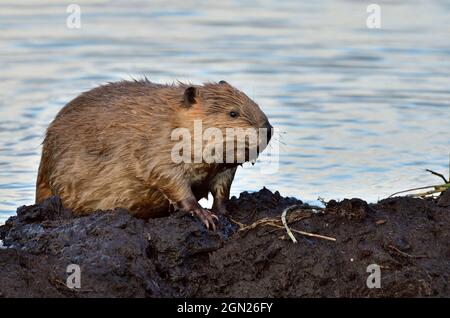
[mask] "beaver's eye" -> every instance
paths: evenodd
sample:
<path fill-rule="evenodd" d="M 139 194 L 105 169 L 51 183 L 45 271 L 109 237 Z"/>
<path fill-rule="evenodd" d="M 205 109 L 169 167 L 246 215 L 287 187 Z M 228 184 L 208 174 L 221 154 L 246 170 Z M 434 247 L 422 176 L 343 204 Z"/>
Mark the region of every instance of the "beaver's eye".
<path fill-rule="evenodd" d="M 234 111 L 232 111 L 229 113 L 230 117 L 234 118 L 238 116 L 238 113 Z"/>

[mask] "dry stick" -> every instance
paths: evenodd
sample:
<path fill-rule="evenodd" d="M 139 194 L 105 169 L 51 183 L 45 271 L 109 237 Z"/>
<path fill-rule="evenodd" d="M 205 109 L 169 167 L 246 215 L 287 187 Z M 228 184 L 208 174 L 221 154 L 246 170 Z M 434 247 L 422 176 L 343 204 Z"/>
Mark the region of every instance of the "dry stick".
<path fill-rule="evenodd" d="M 242 231 L 249 230 L 255 228 L 260 225 L 266 225 L 274 227 L 280 229 L 285 229 L 285 227 L 277 224 L 274 222 L 279 222 L 278 220 L 271 218 L 265 218 L 258 220 L 250 225 L 246 225 L 240 222 L 235 220 L 230 217 L 231 221 L 239 226 L 239 232 Z M 321 235 L 294 229 L 289 229 L 293 232 L 306 236 L 318 238 L 332 241 L 336 241 L 336 238 Z M 303 219 L 304 217 L 295 220 L 294 222 Z M 292 208 L 292 206 L 289 208 L 288 209 Z M 293 222 L 288 222 L 291 223 Z"/>
<path fill-rule="evenodd" d="M 299 234 L 306 236 L 312 237 L 319 238 L 331 241 L 336 241 L 336 238 L 332 237 L 325 236 L 308 232 L 303 231 L 294 229 L 291 229 L 291 231 L 292 231 Z M 276 224 L 272 224 L 270 225 L 279 228 L 285 228 L 282 226 L 280 226 Z"/>
<path fill-rule="evenodd" d="M 293 232 L 306 236 L 318 238 L 332 241 L 336 241 L 336 238 L 312 233 L 294 229 L 289 229 Z M 261 222 L 257 225 L 262 224 L 267 225 L 280 229 L 285 229 L 285 227 L 272 222 L 268 222 L 265 220 L 266 222 Z M 239 231 L 249 229 L 247 228 L 251 228 L 249 226 L 244 228 L 239 230 Z"/>
<path fill-rule="evenodd" d="M 418 190 L 432 188 L 434 188 L 434 190 L 430 190 L 426 192 L 408 195 L 406 196 L 413 197 L 425 197 L 425 196 L 437 193 L 441 193 L 448 189 L 450 189 L 450 183 L 446 183 L 446 184 L 437 185 L 433 186 L 430 186 L 415 188 L 410 189 L 394 193 L 387 198 L 389 198 L 395 195 L 402 193 Z"/>
<path fill-rule="evenodd" d="M 450 181 L 449 181 L 445 178 L 443 174 L 441 174 L 429 169 L 427 169 L 424 171 L 430 172 L 430 173 L 439 177 L 444 180 L 445 183 L 449 183 Z"/>
<path fill-rule="evenodd" d="M 273 218 L 267 217 L 257 220 L 254 222 L 248 225 L 245 224 L 235 220 L 233 218 L 229 217 L 231 221 L 239 226 L 239 231 L 244 231 L 249 230 L 255 228 L 260 225 L 272 225 L 277 223 L 275 222 L 279 222 L 277 219 Z M 310 217 L 312 215 L 308 215 L 306 216 L 294 216 L 291 221 L 290 219 L 288 222 L 289 224 L 292 223 L 302 220 L 302 219 Z"/>
<path fill-rule="evenodd" d="M 446 179 L 444 175 L 441 174 L 429 169 L 425 169 L 425 171 L 430 172 L 430 173 L 439 177 L 444 180 L 444 184 L 439 185 L 427 186 L 415 188 L 413 188 L 401 191 L 392 194 L 387 198 L 391 198 L 395 195 L 404 193 L 418 190 L 422 190 L 430 188 L 434 188 L 434 190 L 430 190 L 424 193 L 413 194 L 409 196 L 416 197 L 425 197 L 428 195 L 434 194 L 436 193 L 440 193 L 448 189 L 450 189 L 450 153 L 449 155 L 449 180 Z"/>
<path fill-rule="evenodd" d="M 422 198 L 427 196 L 430 195 L 437 193 L 441 193 L 450 188 L 450 183 L 448 183 L 437 187 L 433 190 L 428 191 L 423 193 L 413 194 L 409 196 L 416 197 Z"/>
<path fill-rule="evenodd" d="M 270 222 L 265 224 L 267 225 L 271 225 L 275 228 L 267 232 L 267 234 L 269 234 L 277 231 L 281 229 L 285 229 L 284 226 L 280 227 L 277 226 L 280 226 L 276 223 Z M 289 226 L 289 224 L 297 222 L 307 218 L 309 218 L 311 217 L 311 213 L 310 215 L 306 215 L 298 218 L 294 218 L 294 219 L 290 221 L 287 218 L 287 223 Z"/>
<path fill-rule="evenodd" d="M 395 195 L 412 191 L 428 189 L 429 188 L 433 188 L 440 187 L 443 185 L 430 185 L 432 186 L 428 186 L 413 188 L 401 191 L 392 194 L 387 198 L 390 198 L 394 196 Z"/>
<path fill-rule="evenodd" d="M 230 217 L 230 220 L 235 223 L 239 226 L 239 230 L 237 231 L 244 231 L 249 230 L 255 228 L 259 225 L 264 224 L 271 224 L 273 220 L 274 219 L 269 218 L 265 217 L 267 218 L 260 219 L 249 225 L 239 222 L 235 220 Z"/>
<path fill-rule="evenodd" d="M 287 208 L 283 211 L 281 217 L 282 223 L 286 230 L 288 235 L 294 243 L 297 243 L 297 241 L 295 237 L 292 233 L 292 232 L 289 227 L 287 223 L 286 218 L 287 212 L 297 207 L 295 205 Z"/>

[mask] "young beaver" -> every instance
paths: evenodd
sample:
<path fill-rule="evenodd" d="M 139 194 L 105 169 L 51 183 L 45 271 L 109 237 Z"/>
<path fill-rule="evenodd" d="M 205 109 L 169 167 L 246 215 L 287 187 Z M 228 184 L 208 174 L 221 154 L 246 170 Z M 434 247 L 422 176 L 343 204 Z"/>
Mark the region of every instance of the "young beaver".
<path fill-rule="evenodd" d="M 170 137 L 174 129 L 184 127 L 193 132 L 194 121 L 201 120 L 203 129 L 213 126 L 223 131 L 227 128 L 266 128 L 268 140 L 272 134 L 272 128 L 266 116 L 254 101 L 225 81 L 194 86 L 181 83 L 170 85 L 155 84 L 146 79 L 141 81 L 123 81 L 98 87 L 80 95 L 66 105 L 58 114 L 47 130 L 43 145 L 42 156 L 37 178 L 36 197 L 37 203 L 50 196 L 55 195 L 60 197 L 64 206 L 79 214 L 85 214 L 98 210 L 110 210 L 118 207 L 128 209 L 132 215 L 144 218 L 166 215 L 174 206 L 199 217 L 206 227 L 215 229 L 214 221 L 217 217 L 199 205 L 198 200 L 211 192 L 214 198 L 212 211 L 216 213 L 226 213 L 225 204 L 229 197 L 230 189 L 238 163 L 174 162 L 170 154 L 177 141 Z M 248 147 L 254 147 L 246 143 L 246 160 L 248 161 Z M 235 151 L 238 146 L 234 143 Z M 264 150 L 259 147 L 258 152 Z"/>

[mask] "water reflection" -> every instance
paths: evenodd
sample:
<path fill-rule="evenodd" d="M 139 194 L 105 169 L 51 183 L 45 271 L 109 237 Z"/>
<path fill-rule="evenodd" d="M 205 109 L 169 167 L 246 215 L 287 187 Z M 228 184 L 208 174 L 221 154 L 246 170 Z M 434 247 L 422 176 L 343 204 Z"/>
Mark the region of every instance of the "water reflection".
<path fill-rule="evenodd" d="M 291 1 L 205 2 L 201 5 L 188 1 L 137 1 L 129 2 L 79 1 L 82 9 L 82 29 L 72 30 L 65 28 L 66 3 L 22 1 L 20 5 L 13 0 L 5 0 L 0 5 L 0 222 L 20 205 L 33 202 L 35 181 L 42 138 L 45 128 L 60 108 L 79 93 L 101 83 L 145 74 L 153 80 L 163 82 L 181 79 L 197 82 L 226 79 L 245 91 L 260 104 L 276 126 L 283 131 L 279 172 L 275 175 L 261 175 L 257 166 L 239 170 L 233 189 L 234 194 L 244 190 L 256 190 L 264 186 L 304 199 L 358 197 L 376 200 L 400 189 L 436 182 L 435 178 L 423 172 L 425 168 L 447 171 L 449 147 L 450 97 L 448 82 L 450 67 L 450 24 L 450 8 L 446 1 L 395 3 L 382 1 L 382 30 L 368 30 L 365 26 L 365 4 L 357 1 Z"/>

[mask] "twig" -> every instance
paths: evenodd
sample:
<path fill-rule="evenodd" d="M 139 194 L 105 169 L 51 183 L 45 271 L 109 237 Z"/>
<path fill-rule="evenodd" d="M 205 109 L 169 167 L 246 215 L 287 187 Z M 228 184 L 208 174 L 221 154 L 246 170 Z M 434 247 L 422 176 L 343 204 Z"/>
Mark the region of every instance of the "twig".
<path fill-rule="evenodd" d="M 422 198 L 432 194 L 441 193 L 450 188 L 450 183 L 449 183 L 438 186 L 436 186 L 434 190 L 432 190 L 422 193 L 413 194 L 410 196 L 414 197 L 418 197 Z"/>
<path fill-rule="evenodd" d="M 239 230 L 237 231 L 245 231 L 256 228 L 257 226 L 262 225 L 276 225 L 279 221 L 278 219 L 267 217 L 260 219 L 256 221 L 251 224 L 247 225 L 241 222 L 237 221 L 230 217 L 229 218 L 231 221 L 239 226 Z M 293 215 L 293 213 L 291 213 L 291 215 L 287 219 L 287 223 L 290 224 L 301 220 L 307 218 L 311 217 L 311 214 L 303 215 L 304 214 Z"/>
<path fill-rule="evenodd" d="M 434 188 L 437 189 L 443 187 L 450 187 L 450 184 L 444 184 L 442 185 L 436 185 L 426 186 L 414 188 L 409 189 L 401 191 L 392 194 L 387 198 L 390 198 L 398 194 L 414 191 L 418 190 L 422 190 L 430 188 Z M 437 191 L 440 192 L 442 191 Z"/>
<path fill-rule="evenodd" d="M 336 238 L 312 233 L 299 230 L 293 229 L 290 230 L 292 231 L 299 234 L 306 236 L 312 237 L 319 238 L 332 241 L 336 241 Z M 284 228 L 283 226 L 275 225 L 271 225 L 278 228 Z"/>
<path fill-rule="evenodd" d="M 325 206 L 326 206 L 328 202 L 324 200 L 326 199 L 323 199 L 325 198 L 319 197 L 316 199 L 323 204 Z"/>
<path fill-rule="evenodd" d="M 292 232 L 289 227 L 286 220 L 286 216 L 288 212 L 297 207 L 295 205 L 287 208 L 283 211 L 281 217 L 282 223 L 285 228 L 288 235 L 294 243 L 297 243 L 297 241 L 295 237 L 292 233 Z"/>
<path fill-rule="evenodd" d="M 408 196 L 424 198 L 429 195 L 431 195 L 437 193 L 441 193 L 445 191 L 450 188 L 450 154 L 449 157 L 449 177 L 448 181 L 444 175 L 434 171 L 430 169 L 426 169 L 424 170 L 434 175 L 440 177 L 443 181 L 444 179 L 444 184 L 438 185 L 429 186 L 414 188 L 402 191 L 400 191 L 390 195 L 388 198 L 390 198 L 398 194 L 404 193 L 412 191 L 421 190 L 432 188 L 434 188 L 434 190 L 430 190 L 422 193 L 413 194 Z"/>
<path fill-rule="evenodd" d="M 260 225 L 271 225 L 274 219 L 268 218 L 266 218 L 260 219 L 249 225 L 247 225 L 238 221 L 235 220 L 230 217 L 230 219 L 231 221 L 239 226 L 239 232 L 250 230 L 255 228 Z"/>
<path fill-rule="evenodd" d="M 439 177 L 444 180 L 444 183 L 449 183 L 450 181 L 449 181 L 445 178 L 443 174 L 441 174 L 429 169 L 427 169 L 424 171 L 430 172 L 430 173 Z"/>
<path fill-rule="evenodd" d="M 268 234 L 272 233 L 281 229 L 285 229 L 284 226 L 280 226 L 279 224 L 275 222 L 276 223 L 270 222 L 272 223 L 267 223 L 264 225 L 269 225 L 275 228 L 266 232 Z M 292 223 L 294 223 L 307 218 L 310 218 L 312 214 L 308 214 L 310 215 L 300 216 L 302 217 L 296 217 L 291 220 L 288 217 L 287 219 L 287 223 L 288 225 Z M 313 212 L 314 214 L 314 211 Z M 293 229 L 292 230 L 293 232 Z"/>
<path fill-rule="evenodd" d="M 241 229 L 246 227 L 246 225 L 236 220 L 235 220 L 230 216 L 227 217 L 231 220 L 231 221 L 237 225 L 238 225 L 239 229 L 238 231 L 241 231 Z"/>
<path fill-rule="evenodd" d="M 283 225 L 279 225 L 279 219 L 272 218 L 268 218 L 268 217 L 258 220 L 250 225 L 246 225 L 240 222 L 235 220 L 230 217 L 231 221 L 239 226 L 239 232 L 250 230 L 255 228 L 261 225 L 266 226 L 270 226 L 274 227 L 278 229 L 287 229 L 284 225 L 283 218 L 282 221 Z M 288 218 L 286 213 L 297 206 L 292 206 L 284 210 L 282 215 L 285 214 L 284 218 L 287 225 L 288 224 L 293 223 L 309 217 L 312 215 L 296 215 L 292 217 Z M 294 229 L 290 229 L 288 226 L 289 231 L 297 233 L 303 235 L 332 241 L 336 241 L 336 238 L 321 235 Z"/>

